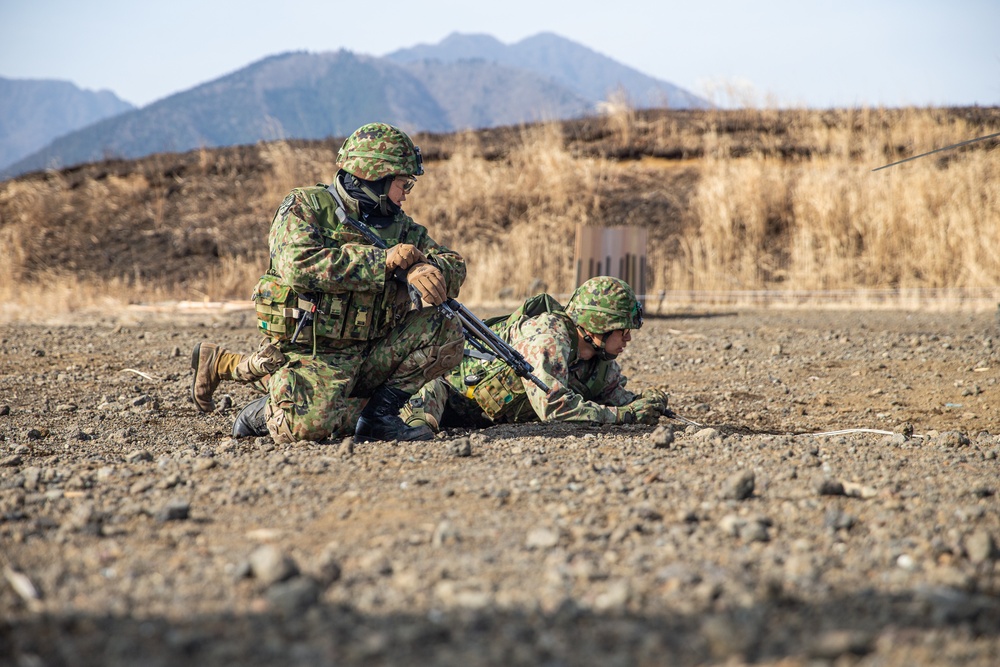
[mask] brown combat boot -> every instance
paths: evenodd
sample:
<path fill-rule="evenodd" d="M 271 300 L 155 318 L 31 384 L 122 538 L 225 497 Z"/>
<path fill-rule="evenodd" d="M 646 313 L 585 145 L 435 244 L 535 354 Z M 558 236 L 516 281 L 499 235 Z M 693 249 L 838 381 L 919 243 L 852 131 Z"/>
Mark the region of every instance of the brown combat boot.
<path fill-rule="evenodd" d="M 214 411 L 216 407 L 212 397 L 215 391 L 223 379 L 233 379 L 233 369 L 244 359 L 244 355 L 235 354 L 216 345 L 211 343 L 202 342 L 195 345 L 193 350 L 191 364 L 194 371 L 191 388 L 191 397 L 197 408 L 201 411 L 207 413 Z"/>

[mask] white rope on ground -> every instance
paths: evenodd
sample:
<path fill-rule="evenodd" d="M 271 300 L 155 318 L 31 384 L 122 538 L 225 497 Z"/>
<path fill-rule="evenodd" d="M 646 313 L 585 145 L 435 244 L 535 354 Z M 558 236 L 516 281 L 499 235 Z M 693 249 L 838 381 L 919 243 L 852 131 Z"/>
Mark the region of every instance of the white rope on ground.
<path fill-rule="evenodd" d="M 810 436 L 814 437 L 827 436 L 833 436 L 854 433 L 871 433 L 885 435 L 895 435 L 896 433 L 892 431 L 863 428 L 854 428 L 848 429 L 814 433 L 802 433 L 790 434 L 796 437 L 801 436 Z"/>
<path fill-rule="evenodd" d="M 153 376 L 135 369 L 127 368 L 120 371 L 123 372 L 130 372 L 134 373 L 151 381 L 161 381 L 160 378 Z"/>
<path fill-rule="evenodd" d="M 899 434 L 897 432 L 884 430 L 865 428 L 852 428 L 846 429 L 821 432 L 772 434 L 768 435 L 779 435 L 795 437 L 828 437 L 856 433 L 870 433 L 890 436 Z M 670 411 L 672 414 L 666 414 L 667 417 L 698 428 L 706 428 L 705 425 L 685 418 Z M 915 434 L 909 437 L 918 438 L 924 438 L 927 436 Z"/>

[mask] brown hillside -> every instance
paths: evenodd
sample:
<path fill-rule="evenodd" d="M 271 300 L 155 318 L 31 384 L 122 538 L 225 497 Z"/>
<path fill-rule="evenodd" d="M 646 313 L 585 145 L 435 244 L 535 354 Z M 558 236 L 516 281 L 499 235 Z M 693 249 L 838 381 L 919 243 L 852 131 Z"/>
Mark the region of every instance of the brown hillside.
<path fill-rule="evenodd" d="M 713 266 L 699 266 L 698 254 L 737 266 L 749 261 L 760 284 L 743 288 L 790 283 L 790 237 L 796 222 L 792 176 L 781 176 L 788 190 L 777 202 L 751 201 L 744 205 L 764 210 L 766 234 L 744 238 L 756 246 L 753 258 L 725 257 L 726 249 L 707 249 L 705 195 L 697 192 L 709 169 L 725 165 L 727 183 L 738 180 L 734 165 L 752 164 L 800 171 L 838 159 L 863 174 L 888 161 L 998 130 L 1000 108 L 931 110 L 636 112 L 625 109 L 609 116 L 546 126 L 506 128 L 456 135 L 416 135 L 428 162 L 428 173 L 406 205 L 407 211 L 471 261 L 466 299 L 487 300 L 495 296 L 495 285 L 478 284 L 474 270 L 493 270 L 499 249 L 519 263 L 514 287 L 522 290 L 540 278 L 554 291 L 569 289 L 573 229 L 576 223 L 642 225 L 651 230 L 651 282 L 659 289 L 698 288 L 698 279 L 679 285 L 676 275 L 718 270 Z M 266 233 L 272 211 L 289 188 L 330 179 L 341 137 L 322 141 L 276 143 L 157 155 L 134 161 L 109 160 L 58 171 L 34 173 L 0 184 L 0 235 L 8 262 L 1 275 L 8 286 L 72 281 L 78 288 L 130 299 L 158 298 L 207 299 L 244 298 L 266 262 Z M 990 156 L 998 142 L 994 139 L 911 163 L 909 175 L 918 169 L 942 170 L 970 155 Z M 748 214 L 735 213 L 725 224 L 727 236 L 737 240 L 748 233 Z M 954 286 L 997 286 L 1000 272 L 986 266 L 984 279 L 955 281 Z M 853 277 L 854 286 L 873 287 L 878 279 L 862 274 Z M 887 281 L 898 286 L 910 278 L 905 267 Z M 995 202 L 986 212 L 984 224 L 997 215 Z M 730 205 L 744 195 L 727 193 L 723 202 Z M 933 279 L 926 286 L 945 287 L 947 278 Z M 864 243 L 850 252 L 855 261 Z M 889 174 L 881 182 L 903 177 Z"/>

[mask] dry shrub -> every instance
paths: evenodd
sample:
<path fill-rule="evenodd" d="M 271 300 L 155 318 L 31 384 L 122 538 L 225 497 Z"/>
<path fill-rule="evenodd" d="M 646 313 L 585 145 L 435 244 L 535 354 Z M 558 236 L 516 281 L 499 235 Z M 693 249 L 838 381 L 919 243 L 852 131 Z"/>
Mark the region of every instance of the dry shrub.
<path fill-rule="evenodd" d="M 308 151 L 295 149 L 283 140 L 262 144 L 260 150 L 260 159 L 269 166 L 270 170 L 266 171 L 256 195 L 263 201 L 272 203 L 274 209 L 292 188 L 314 184 L 323 174 L 329 174 L 333 169 L 331 161 L 320 165 Z"/>
<path fill-rule="evenodd" d="M 617 143 L 621 146 L 628 146 L 632 145 L 637 119 L 636 111 L 630 101 L 627 92 L 623 89 L 619 88 L 605 101 L 598 104 L 598 112 L 602 114 Z"/>
<path fill-rule="evenodd" d="M 195 292 L 187 297 L 194 300 L 213 301 L 218 299 L 220 295 L 243 295 L 249 300 L 254 286 L 267 269 L 266 259 L 229 256 L 220 257 L 219 262 L 208 269 L 198 288 L 192 288 Z"/>
<path fill-rule="evenodd" d="M 900 130 L 872 112 L 845 112 L 833 128 L 817 125 L 808 128 L 817 144 L 828 151 L 807 161 L 780 161 L 764 156 L 725 160 L 712 134 L 706 134 L 706 164 L 694 195 L 700 225 L 683 242 L 682 265 L 672 267 L 666 278 L 673 289 L 793 289 L 797 290 L 998 287 L 1000 263 L 992 250 L 1000 240 L 1000 196 L 985 184 L 998 182 L 1000 168 L 987 152 L 955 152 L 943 161 L 928 159 L 873 173 L 872 168 L 881 164 Z M 931 113 L 905 113 L 900 121 L 911 140 L 906 153 L 921 152 L 969 138 L 969 129 L 961 120 L 942 126 Z"/>
<path fill-rule="evenodd" d="M 0 321 L 60 322 L 66 315 L 80 314 L 97 315 L 103 314 L 112 318 L 127 304 L 134 304 L 149 301 L 163 301 L 173 297 L 172 291 L 164 286 L 146 283 L 132 278 L 119 278 L 107 280 L 87 278 L 55 269 L 46 269 L 36 273 L 29 282 L 23 279 L 10 281 L 0 272 L 3 286 L 0 290 Z"/>

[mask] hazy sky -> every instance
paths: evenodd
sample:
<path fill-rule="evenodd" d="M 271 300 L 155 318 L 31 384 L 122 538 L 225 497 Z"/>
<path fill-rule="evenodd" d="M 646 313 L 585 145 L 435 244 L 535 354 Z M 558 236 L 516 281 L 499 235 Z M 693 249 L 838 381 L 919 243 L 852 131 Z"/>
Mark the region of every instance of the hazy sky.
<path fill-rule="evenodd" d="M 421 43 L 436 43 L 452 32 L 489 34 L 508 44 L 548 30 L 639 70 L 724 104 L 774 102 L 784 106 L 941 105 L 1000 105 L 1000 0 L 700 0 L 598 1 L 356 0 L 351 2 L 299 0 L 172 0 L 163 3 L 134 0 L 0 0 L 0 77 L 67 80 L 90 90 L 107 89 L 139 107 L 234 71 L 266 56 L 293 50 L 320 52 L 342 49 L 376 56 Z"/>

